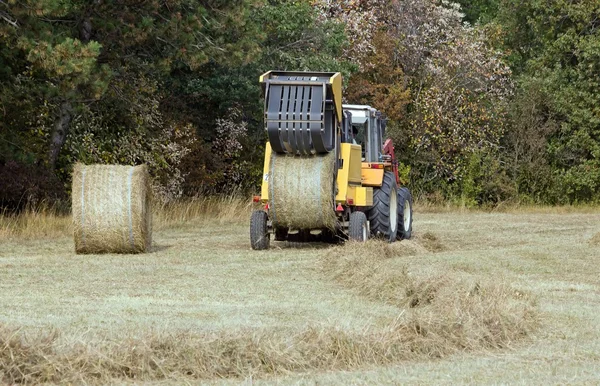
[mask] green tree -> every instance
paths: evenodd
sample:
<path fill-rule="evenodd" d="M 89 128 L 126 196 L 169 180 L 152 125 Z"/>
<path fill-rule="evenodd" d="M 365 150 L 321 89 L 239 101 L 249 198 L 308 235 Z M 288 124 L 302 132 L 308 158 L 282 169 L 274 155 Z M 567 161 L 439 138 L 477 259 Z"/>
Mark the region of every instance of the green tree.
<path fill-rule="evenodd" d="M 600 95 L 600 18 L 600 5 L 597 1 L 567 2 L 560 0 L 540 2 L 521 2 L 507 0 L 502 3 L 499 23 L 511 27 L 505 29 L 507 48 L 518 54 L 513 54 L 513 66 L 519 74 L 519 101 L 535 107 L 527 114 L 520 114 L 521 105 L 514 104 L 513 138 L 521 138 L 517 133 L 529 130 L 532 119 L 538 124 L 537 137 L 546 142 L 540 165 L 551 172 L 542 174 L 549 181 L 541 182 L 537 177 L 535 185 L 522 176 L 532 173 L 527 166 L 528 162 L 515 159 L 516 178 L 522 181 L 521 190 L 538 197 L 547 202 L 579 202 L 600 199 Z M 518 154 L 517 142 L 512 141 L 513 151 Z"/>
<path fill-rule="evenodd" d="M 494 20 L 497 15 L 499 7 L 499 0 L 458 0 L 456 1 L 461 7 L 461 11 L 465 14 L 464 20 L 472 24 L 486 24 Z"/>
<path fill-rule="evenodd" d="M 169 88 L 177 85 L 183 74 L 193 73 L 207 63 L 227 63 L 233 66 L 246 64 L 259 50 L 258 29 L 249 16 L 257 1 L 240 0 L 227 2 L 186 0 L 168 1 L 151 1 L 11 0 L 0 2 L 0 110 L 4 115 L 0 123 L 0 168 L 8 162 L 34 165 L 66 180 L 72 162 L 78 159 L 100 162 L 150 163 L 158 180 L 172 173 L 173 159 L 167 150 L 159 151 L 153 143 L 180 140 L 182 135 L 165 135 L 165 130 L 187 127 L 188 119 L 183 112 L 168 103 L 170 97 Z M 75 138 L 94 138 L 88 142 L 76 143 Z"/>
<path fill-rule="evenodd" d="M 263 108 L 258 81 L 260 75 L 268 70 L 311 71 L 341 71 L 347 80 L 356 66 L 342 55 L 347 42 L 343 24 L 338 21 L 323 18 L 318 10 L 308 1 L 270 0 L 261 7 L 252 8 L 249 18 L 260 30 L 254 37 L 260 42 L 261 48 L 250 62 L 240 65 L 234 63 L 210 61 L 194 73 L 189 73 L 181 77 L 173 102 L 188 113 L 198 131 L 199 140 L 195 145 L 194 150 L 186 159 L 186 172 L 190 174 L 186 184 L 187 193 L 192 195 L 204 191 L 254 188 L 260 181 L 266 139 L 262 119 Z M 238 142 L 245 151 L 234 152 Z M 235 132 L 233 143 L 228 141 L 230 132 Z"/>

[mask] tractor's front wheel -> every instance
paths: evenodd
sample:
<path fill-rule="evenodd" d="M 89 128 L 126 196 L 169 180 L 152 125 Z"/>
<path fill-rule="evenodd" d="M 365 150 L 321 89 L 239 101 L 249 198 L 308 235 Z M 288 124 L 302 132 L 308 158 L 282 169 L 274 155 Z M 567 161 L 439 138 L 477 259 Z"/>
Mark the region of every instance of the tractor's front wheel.
<path fill-rule="evenodd" d="M 366 215 L 362 212 L 356 212 L 350 213 L 349 221 L 348 238 L 353 241 L 364 242 L 368 240 L 369 234 L 368 224 Z"/>
<path fill-rule="evenodd" d="M 412 196 L 409 189 L 405 187 L 401 187 L 403 188 L 398 189 L 398 224 L 397 239 L 400 240 L 406 239 L 410 239 L 412 235 L 413 207 Z"/>
<path fill-rule="evenodd" d="M 380 237 L 389 242 L 392 242 L 396 240 L 398 228 L 398 222 L 397 218 L 398 214 L 397 187 L 396 178 L 392 172 L 385 172 L 383 179 L 382 185 L 379 189 L 374 189 L 373 198 L 373 206 L 369 211 L 369 220 L 371 228 L 371 234 L 376 237 Z"/>
<path fill-rule="evenodd" d="M 270 242 L 270 236 L 268 230 L 268 216 L 266 212 L 261 210 L 258 210 L 253 212 L 251 216 L 250 227 L 250 233 L 251 245 L 252 249 L 257 250 L 265 250 L 269 248 Z"/>

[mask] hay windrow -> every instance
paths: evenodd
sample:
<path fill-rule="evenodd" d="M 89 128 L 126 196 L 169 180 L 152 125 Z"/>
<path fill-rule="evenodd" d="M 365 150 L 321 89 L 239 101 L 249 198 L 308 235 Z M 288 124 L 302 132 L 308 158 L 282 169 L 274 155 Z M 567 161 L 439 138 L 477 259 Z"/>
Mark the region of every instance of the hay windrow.
<path fill-rule="evenodd" d="M 421 331 L 427 331 L 429 338 L 437 341 L 437 347 L 444 352 L 453 348 L 474 349 L 504 347 L 525 336 L 537 328 L 538 323 L 535 299 L 526 293 L 515 289 L 509 284 L 498 278 L 475 276 L 451 269 L 443 264 L 428 263 L 414 257 L 412 251 L 398 250 L 391 244 L 375 241 L 364 243 L 349 243 L 344 246 L 331 248 L 322 261 L 323 271 L 334 280 L 366 297 L 400 307 Z"/>
<path fill-rule="evenodd" d="M 334 209 L 334 178 L 336 155 L 334 151 L 323 156 L 319 155 L 306 157 L 272 154 L 269 178 L 270 216 L 275 226 L 297 229 L 320 229 L 324 228 L 335 229 L 337 220 Z"/>
<path fill-rule="evenodd" d="M 243 330 L 199 333 L 177 333 L 167 334 L 149 333 L 141 337 L 124 337 L 86 342 L 79 339 L 61 337 L 55 330 L 36 336 L 29 336 L 17 330 L 0 327 L 0 381 L 10 384 L 71 383 L 104 384 L 127 380 L 142 382 L 161 380 L 175 380 L 180 383 L 185 379 L 211 379 L 260 377 L 310 371 L 352 370 L 371 365 L 388 365 L 407 360 L 423 360 L 442 357 L 470 349 L 508 347 L 516 336 L 511 330 L 504 331 L 491 320 L 487 321 L 491 334 L 484 340 L 470 342 L 464 336 L 464 329 L 475 327 L 472 323 L 450 325 L 427 320 L 423 316 L 402 314 L 385 328 L 365 327 L 362 332 L 351 332 L 335 327 L 311 327 L 298 331 Z"/>
<path fill-rule="evenodd" d="M 436 235 L 430 232 L 426 232 L 421 235 L 417 233 L 416 238 L 428 251 L 433 252 L 440 252 L 446 249 L 443 243 L 439 239 Z"/>
<path fill-rule="evenodd" d="M 538 327 L 537 312 L 532 298 L 500 280 L 464 275 L 440 265 L 428 265 L 414 258 L 414 251 L 394 249 L 392 244 L 371 241 L 366 243 L 352 243 L 324 251 L 321 262 L 325 281 L 332 279 L 361 295 L 398 306 L 398 313 L 383 327 L 366 324 L 364 328 L 349 330 L 334 326 L 312 326 L 296 329 L 245 329 L 193 332 L 158 333 L 137 331 L 130 335 L 125 332 L 106 338 L 96 336 L 92 339 L 62 336 L 53 330 L 37 336 L 0 326 L 0 382 L 32 384 L 49 383 L 118 383 L 124 381 L 147 382 L 172 379 L 181 384 L 187 379 L 211 380 L 227 378 L 244 379 L 311 371 L 354 370 L 367 366 L 385 366 L 402 362 L 444 357 L 460 352 L 511 347 Z"/>
<path fill-rule="evenodd" d="M 150 179 L 145 165 L 135 167 L 116 165 L 88 165 L 76 164 L 73 172 L 72 203 L 75 248 L 77 253 L 137 253 L 147 251 L 151 245 L 152 217 Z"/>

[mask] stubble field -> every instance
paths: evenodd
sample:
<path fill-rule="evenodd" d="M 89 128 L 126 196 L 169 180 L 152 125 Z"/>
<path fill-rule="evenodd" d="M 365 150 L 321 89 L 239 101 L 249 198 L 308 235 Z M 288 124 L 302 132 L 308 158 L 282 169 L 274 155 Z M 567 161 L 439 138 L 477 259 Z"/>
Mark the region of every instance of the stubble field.
<path fill-rule="evenodd" d="M 272 243 L 271 251 L 250 251 L 246 217 L 235 214 L 248 209 L 230 204 L 212 212 L 205 207 L 165 208 L 157 215 L 153 252 L 141 255 L 75 255 L 68 218 L 42 213 L 19 219 L 0 219 L 0 381 L 10 383 L 121 383 L 136 382 L 166 384 L 196 383 L 365 384 L 499 384 L 597 384 L 600 379 L 600 235 L 600 212 L 592 208 L 516 209 L 500 213 L 426 208 L 415 210 L 415 239 L 392 244 L 377 242 L 341 245 Z"/>

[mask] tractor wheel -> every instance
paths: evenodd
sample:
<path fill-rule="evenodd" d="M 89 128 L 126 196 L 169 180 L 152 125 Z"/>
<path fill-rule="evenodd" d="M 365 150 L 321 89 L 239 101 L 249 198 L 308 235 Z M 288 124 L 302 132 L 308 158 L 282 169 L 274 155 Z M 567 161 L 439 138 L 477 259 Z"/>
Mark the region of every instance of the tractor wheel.
<path fill-rule="evenodd" d="M 269 248 L 270 242 L 270 237 L 267 226 L 268 216 L 266 212 L 261 210 L 258 210 L 253 212 L 251 216 L 250 229 L 250 233 L 251 245 L 252 249 L 257 250 L 265 250 Z"/>
<path fill-rule="evenodd" d="M 412 196 L 409 189 L 405 187 L 401 187 L 403 188 L 398 189 L 398 224 L 397 239 L 400 240 L 406 239 L 410 239 L 412 234 L 413 209 L 413 205 Z"/>
<path fill-rule="evenodd" d="M 398 228 L 398 222 L 397 218 L 398 214 L 397 187 L 396 180 L 393 173 L 385 171 L 382 185 L 379 189 L 374 189 L 373 198 L 373 207 L 368 211 L 371 230 L 371 234 L 376 237 L 380 237 L 389 242 L 392 242 L 396 240 Z"/>
<path fill-rule="evenodd" d="M 357 211 L 350 214 L 348 235 L 349 239 L 354 241 L 363 242 L 367 241 L 369 234 L 367 219 L 366 215 L 362 212 Z"/>

